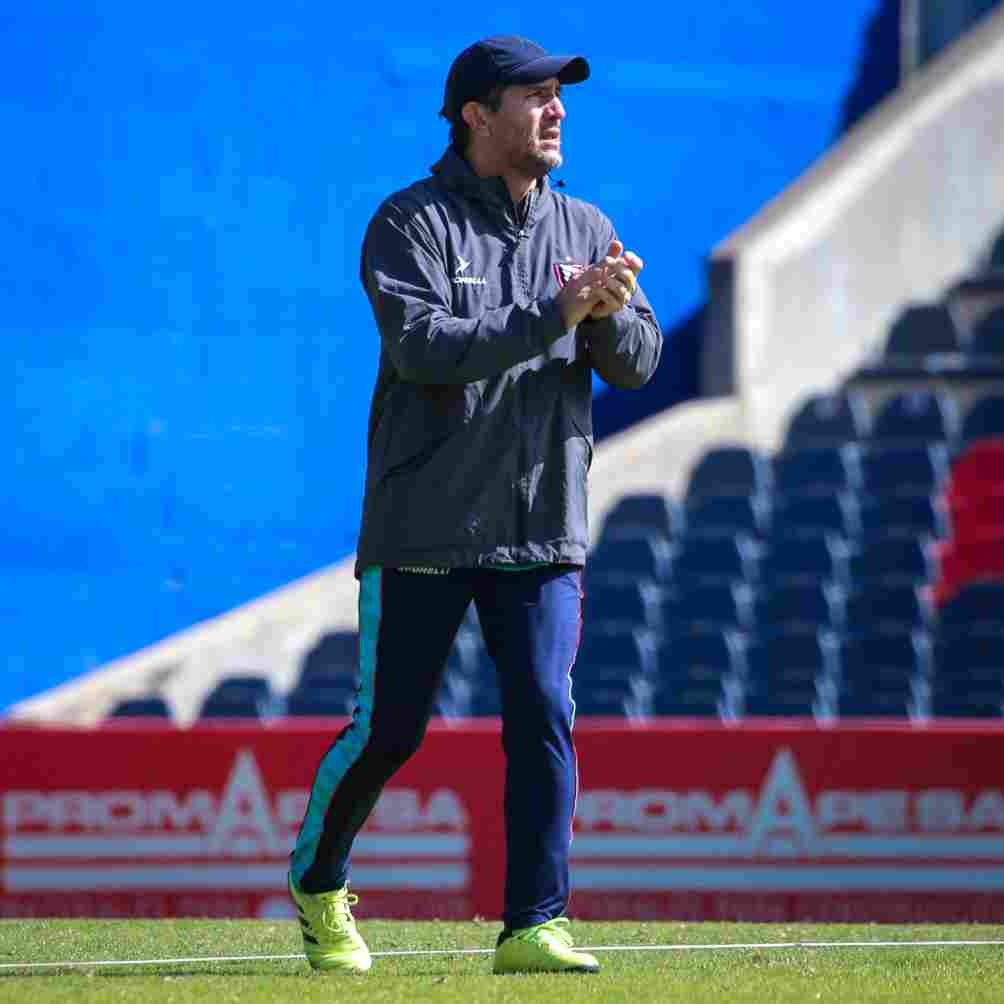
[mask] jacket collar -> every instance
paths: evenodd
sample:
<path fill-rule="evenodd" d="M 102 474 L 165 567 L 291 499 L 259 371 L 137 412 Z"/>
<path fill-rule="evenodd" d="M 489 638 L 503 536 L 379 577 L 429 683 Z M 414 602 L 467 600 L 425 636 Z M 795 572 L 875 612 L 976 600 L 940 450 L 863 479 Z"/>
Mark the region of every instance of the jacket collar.
<path fill-rule="evenodd" d="M 476 174 L 465 158 L 451 145 L 439 160 L 430 169 L 447 188 L 460 192 L 502 214 L 508 219 L 512 220 L 514 208 L 508 189 L 501 177 L 481 177 Z M 539 180 L 534 198 L 534 205 L 528 225 L 539 219 L 549 211 L 553 193 L 545 176 Z"/>

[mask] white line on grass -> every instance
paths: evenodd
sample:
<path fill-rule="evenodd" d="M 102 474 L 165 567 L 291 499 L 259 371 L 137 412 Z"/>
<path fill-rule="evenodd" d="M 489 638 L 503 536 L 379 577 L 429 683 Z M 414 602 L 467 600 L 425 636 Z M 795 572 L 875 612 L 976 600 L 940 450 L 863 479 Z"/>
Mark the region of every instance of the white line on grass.
<path fill-rule="evenodd" d="M 594 952 L 629 952 L 753 950 L 824 948 L 881 948 L 1004 946 L 1004 940 L 921 940 L 917 941 L 805 941 L 774 943 L 748 943 L 584 946 L 580 950 Z M 292 954 L 200 957 L 135 960 L 107 960 L 0 963 L 0 970 L 27 969 L 48 969 L 143 966 L 261 961 L 302 960 L 306 957 L 300 953 Z M 426 949 L 373 951 L 372 957 L 411 957 L 485 955 L 494 953 L 494 949 L 469 948 L 465 949 Z"/>

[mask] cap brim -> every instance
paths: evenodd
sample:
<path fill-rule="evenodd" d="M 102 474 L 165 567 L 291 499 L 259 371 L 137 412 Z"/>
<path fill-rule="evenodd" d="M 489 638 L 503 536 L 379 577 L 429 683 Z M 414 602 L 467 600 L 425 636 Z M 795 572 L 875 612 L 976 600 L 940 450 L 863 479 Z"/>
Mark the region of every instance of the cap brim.
<path fill-rule="evenodd" d="M 557 78 L 561 84 L 576 84 L 584 81 L 590 76 L 590 67 L 585 58 L 580 56 L 553 56 L 549 55 L 530 61 L 506 76 L 509 82 L 524 84 L 538 83 L 551 78 Z"/>

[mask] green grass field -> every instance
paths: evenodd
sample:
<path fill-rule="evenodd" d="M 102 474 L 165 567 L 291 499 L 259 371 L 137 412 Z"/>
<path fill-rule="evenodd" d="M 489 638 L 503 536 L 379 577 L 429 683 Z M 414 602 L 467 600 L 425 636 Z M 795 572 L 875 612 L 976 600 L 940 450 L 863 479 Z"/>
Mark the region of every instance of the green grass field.
<path fill-rule="evenodd" d="M 1004 946 L 971 947 L 815 948 L 597 952 L 604 969 L 598 976 L 491 976 L 489 955 L 446 955 L 376 958 L 371 973 L 357 977 L 318 976 L 300 958 L 208 963 L 179 962 L 142 967 L 16 971 L 0 968 L 0 1001 L 39 1003 L 70 1001 L 136 1001 L 142 1004 L 256 1004 L 283 1000 L 333 1002 L 358 994 L 366 1003 L 411 1001 L 462 1002 L 602 1002 L 685 1001 L 689 1004 L 725 1001 L 785 1002 L 952 1001 L 1004 1001 Z M 167 921 L 46 920 L 0 922 L 0 963 L 292 954 L 301 951 L 298 928 L 291 922 L 191 920 Z M 622 923 L 574 923 L 577 943 L 584 946 L 822 941 L 1003 940 L 1002 926 L 927 926 Z M 360 927 L 373 950 L 490 948 L 499 927 L 492 923 L 364 921 Z"/>

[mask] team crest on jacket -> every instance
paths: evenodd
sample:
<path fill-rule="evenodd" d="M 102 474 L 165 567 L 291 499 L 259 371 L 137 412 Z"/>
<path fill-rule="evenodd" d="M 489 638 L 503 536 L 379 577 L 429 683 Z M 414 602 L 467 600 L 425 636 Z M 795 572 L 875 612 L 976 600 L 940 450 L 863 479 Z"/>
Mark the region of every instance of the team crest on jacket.
<path fill-rule="evenodd" d="M 572 278 L 584 271 L 587 266 L 566 260 L 562 262 L 556 262 L 553 266 L 554 273 L 560 287 L 564 287 Z"/>

